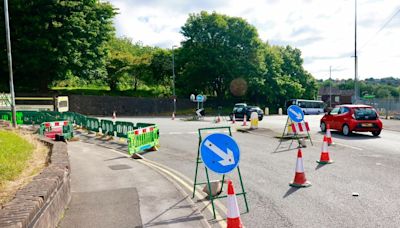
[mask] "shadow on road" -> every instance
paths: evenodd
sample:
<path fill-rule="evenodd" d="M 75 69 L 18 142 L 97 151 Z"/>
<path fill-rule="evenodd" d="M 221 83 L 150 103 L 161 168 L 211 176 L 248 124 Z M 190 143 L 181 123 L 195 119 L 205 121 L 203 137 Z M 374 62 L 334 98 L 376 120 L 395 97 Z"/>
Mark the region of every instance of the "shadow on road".
<path fill-rule="evenodd" d="M 328 164 L 318 164 L 315 168 L 315 170 L 317 170 L 325 166 L 326 165 Z"/>
<path fill-rule="evenodd" d="M 289 196 L 299 190 L 299 188 L 293 187 L 289 188 L 288 190 L 283 197 L 284 198 L 285 198 Z"/>
<path fill-rule="evenodd" d="M 374 136 L 369 132 L 360 132 L 352 133 L 352 134 L 348 136 L 344 136 L 341 132 L 337 131 L 331 131 L 332 138 L 348 140 L 373 140 L 382 138 L 379 136 Z M 320 135 L 324 135 L 325 133 L 320 131 L 318 132 Z"/>

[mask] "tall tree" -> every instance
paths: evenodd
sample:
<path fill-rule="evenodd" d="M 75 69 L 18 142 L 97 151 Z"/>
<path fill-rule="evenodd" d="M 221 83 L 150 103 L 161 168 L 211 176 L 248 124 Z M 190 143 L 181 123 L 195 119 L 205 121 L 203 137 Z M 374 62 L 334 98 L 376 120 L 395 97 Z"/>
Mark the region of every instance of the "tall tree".
<path fill-rule="evenodd" d="M 63 78 L 69 72 L 81 78 L 89 79 L 106 77 L 105 62 L 106 51 L 105 44 L 112 36 L 114 32 L 111 20 L 115 14 L 115 10 L 110 4 L 95 0 L 14 0 L 9 2 L 11 38 L 13 54 L 15 81 L 17 89 L 22 87 L 36 90 L 47 91 L 50 83 L 54 80 Z M 2 75 L 7 72 L 6 55 L 0 55 L 1 71 Z M 0 23 L 0 34 L 5 34 L 4 23 Z M 5 40 L 0 38 L 0 47 L 5 50 Z M 0 14 L 0 21 L 4 21 L 4 14 Z M 3 12 L 2 3 L 0 11 Z"/>
<path fill-rule="evenodd" d="M 258 73 L 261 61 L 259 48 L 261 44 L 257 31 L 254 26 L 247 23 L 244 19 L 236 17 L 231 17 L 213 12 L 210 14 L 204 11 L 198 14 L 191 14 L 183 27 L 182 26 L 181 32 L 185 38 L 181 48 L 178 52 L 177 60 L 181 74 L 178 80 L 180 87 L 184 86 L 186 94 L 197 90 L 208 91 L 212 94 L 216 94 L 220 100 L 228 93 L 229 84 L 233 79 L 241 77 L 250 77 Z"/>

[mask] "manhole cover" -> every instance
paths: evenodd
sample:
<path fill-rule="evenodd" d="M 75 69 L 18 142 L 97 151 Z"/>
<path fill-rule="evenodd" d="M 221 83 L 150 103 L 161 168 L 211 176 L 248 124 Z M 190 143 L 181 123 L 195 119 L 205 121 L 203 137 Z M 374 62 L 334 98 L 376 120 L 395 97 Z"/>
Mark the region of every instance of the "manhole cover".
<path fill-rule="evenodd" d="M 121 164 L 119 165 L 113 165 L 107 167 L 111 168 L 109 169 L 116 170 L 131 169 L 132 167 L 128 165 Z"/>

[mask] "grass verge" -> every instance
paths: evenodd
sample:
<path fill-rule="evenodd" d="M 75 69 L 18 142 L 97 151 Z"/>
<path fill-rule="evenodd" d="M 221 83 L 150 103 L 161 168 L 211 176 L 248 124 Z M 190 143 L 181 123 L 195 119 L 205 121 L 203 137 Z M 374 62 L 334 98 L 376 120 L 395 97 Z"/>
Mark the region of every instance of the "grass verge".
<path fill-rule="evenodd" d="M 44 145 L 37 141 L 36 137 L 28 133 L 21 131 L 10 131 L 0 130 L 0 207 L 13 198 L 16 191 L 30 182 L 33 178 L 35 176 L 41 172 L 46 165 L 48 150 Z"/>

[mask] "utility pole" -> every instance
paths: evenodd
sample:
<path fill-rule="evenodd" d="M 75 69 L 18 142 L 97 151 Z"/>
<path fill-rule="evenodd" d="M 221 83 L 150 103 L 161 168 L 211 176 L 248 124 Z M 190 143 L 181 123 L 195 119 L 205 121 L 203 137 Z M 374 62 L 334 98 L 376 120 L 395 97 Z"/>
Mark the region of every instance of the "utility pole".
<path fill-rule="evenodd" d="M 172 46 L 172 64 L 173 80 L 173 117 L 175 117 L 176 113 L 176 101 L 175 84 L 175 77 L 174 56 L 174 48 L 177 46 L 173 45 L 175 46 Z"/>
<path fill-rule="evenodd" d="M 354 87 L 354 91 L 355 93 L 354 95 L 355 101 L 353 102 L 357 103 L 359 95 L 358 97 L 359 90 L 358 85 L 358 64 L 357 47 L 357 0 L 355 0 L 355 45 L 354 49 L 355 65 L 355 70 Z"/>
<path fill-rule="evenodd" d="M 331 65 L 329 71 L 330 72 L 329 77 L 329 82 L 330 80 L 329 86 L 330 84 L 329 93 L 329 104 L 330 108 L 332 108 L 332 104 L 331 106 L 332 100 L 332 86 L 331 71 Z"/>
<path fill-rule="evenodd" d="M 14 88 L 13 77 L 12 61 L 11 48 L 10 32 L 9 23 L 8 4 L 8 0 L 4 0 L 4 4 L 5 24 L 6 35 L 7 49 L 8 60 L 9 72 L 9 82 L 10 86 L 11 102 L 12 121 L 12 125 L 15 129 L 16 127 L 16 119 L 15 100 Z"/>

